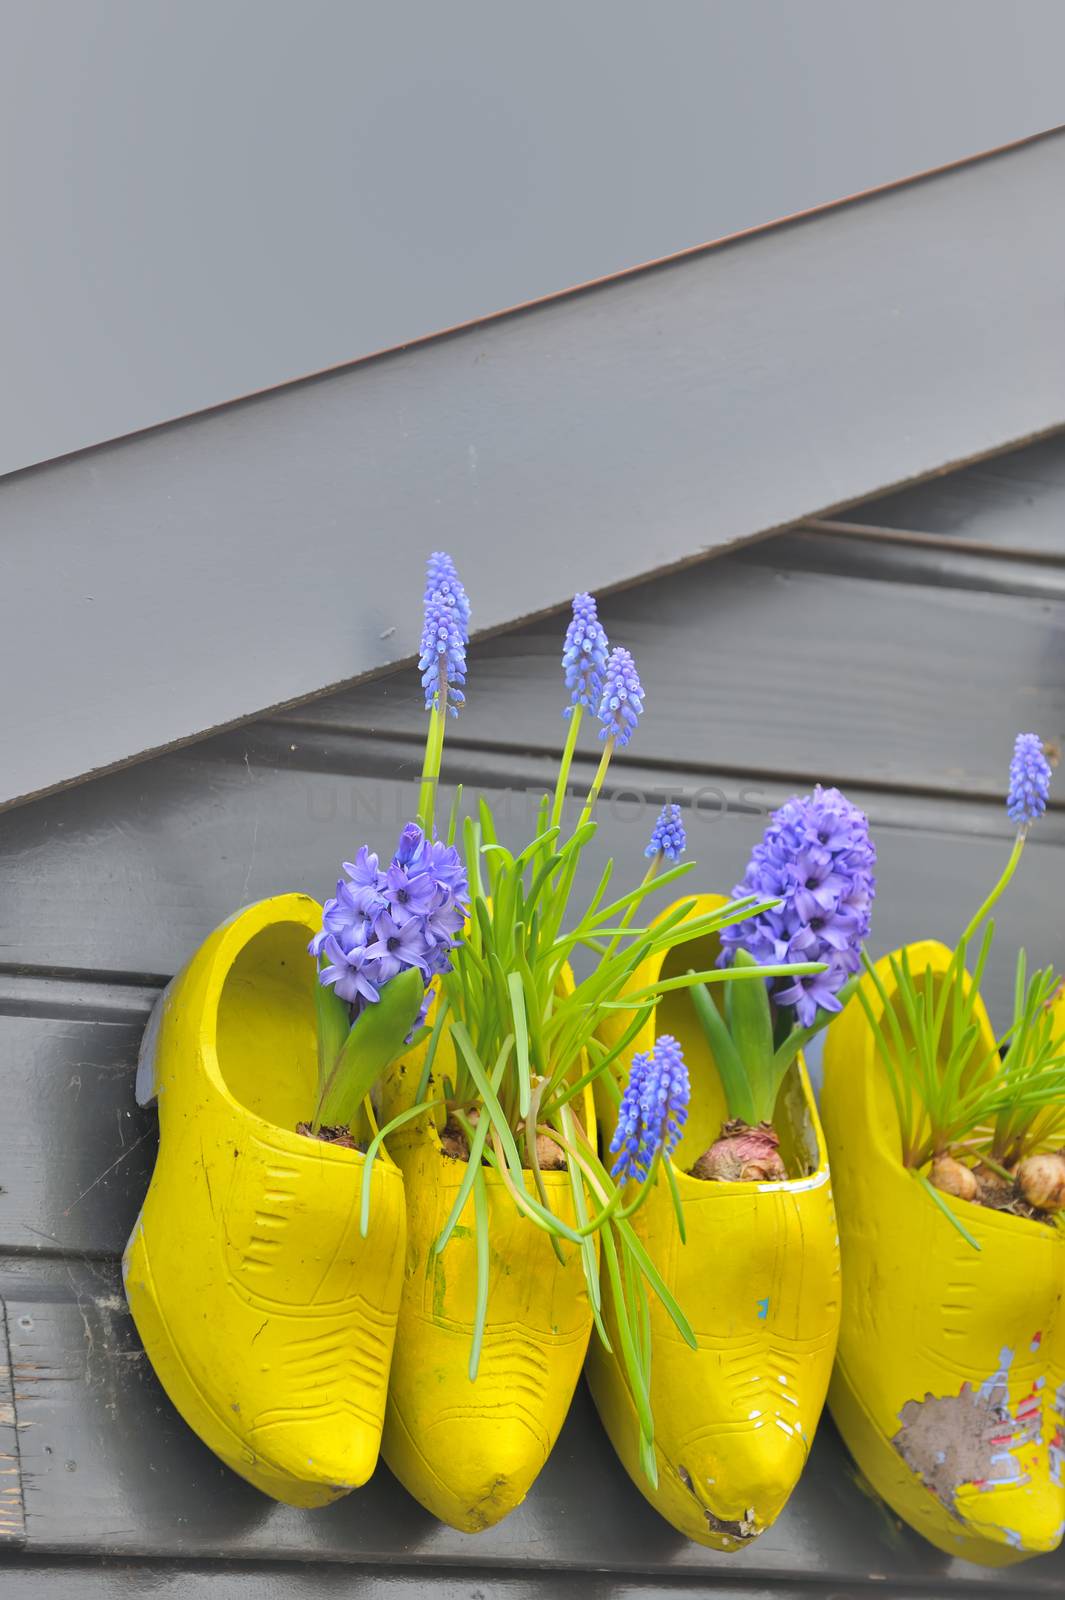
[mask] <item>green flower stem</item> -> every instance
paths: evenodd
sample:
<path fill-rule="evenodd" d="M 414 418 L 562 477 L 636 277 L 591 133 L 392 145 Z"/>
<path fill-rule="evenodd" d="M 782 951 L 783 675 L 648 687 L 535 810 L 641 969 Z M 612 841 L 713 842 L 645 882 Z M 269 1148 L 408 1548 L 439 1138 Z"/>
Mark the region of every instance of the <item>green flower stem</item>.
<path fill-rule="evenodd" d="M 621 923 L 605 953 L 606 958 L 613 955 L 620 941 L 628 927 L 642 898 L 641 892 L 641 900 L 633 899 L 630 903 L 621 919 Z M 638 887 L 639 891 L 643 892 L 649 888 L 660 869 L 663 859 L 663 854 L 660 850 L 653 858 Z"/>
<path fill-rule="evenodd" d="M 578 830 L 589 821 L 598 799 L 615 747 L 615 737 L 612 735 L 606 740 L 601 758 L 578 823 Z"/>
<path fill-rule="evenodd" d="M 437 703 L 430 711 L 424 761 L 420 787 L 417 819 L 427 836 L 432 837 L 436 794 L 441 768 L 447 709 L 447 685 L 443 684 Z"/>
<path fill-rule="evenodd" d="M 560 764 L 550 819 L 550 826 L 557 829 L 560 824 L 571 767 L 584 710 L 583 706 L 578 704 L 572 710 L 565 744 Z"/>
<path fill-rule="evenodd" d="M 1028 827 L 1025 823 L 1019 829 L 1009 859 L 1001 876 L 989 895 L 972 918 L 962 935 L 960 944 L 965 945 L 992 909 L 1010 882 L 1016 870 L 1027 838 Z"/>

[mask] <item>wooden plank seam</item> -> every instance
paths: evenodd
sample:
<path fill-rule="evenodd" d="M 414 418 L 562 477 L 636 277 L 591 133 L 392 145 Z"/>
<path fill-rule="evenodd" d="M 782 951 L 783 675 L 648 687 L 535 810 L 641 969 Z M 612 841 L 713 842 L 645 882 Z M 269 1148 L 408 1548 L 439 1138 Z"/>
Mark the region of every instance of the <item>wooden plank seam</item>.
<path fill-rule="evenodd" d="M 6 1304 L 0 1299 L 0 1410 L 0 1547 L 21 1546 L 26 1541 L 26 1524 L 12 1361 L 8 1331 Z"/>

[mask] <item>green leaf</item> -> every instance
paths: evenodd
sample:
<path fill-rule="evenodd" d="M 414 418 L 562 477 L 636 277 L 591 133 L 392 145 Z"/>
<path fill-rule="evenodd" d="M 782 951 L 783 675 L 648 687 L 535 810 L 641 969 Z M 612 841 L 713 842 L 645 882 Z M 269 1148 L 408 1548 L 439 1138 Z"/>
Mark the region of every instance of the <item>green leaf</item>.
<path fill-rule="evenodd" d="M 579 1246 L 581 1241 L 579 1234 L 549 1210 L 545 1210 L 524 1188 L 524 1174 L 514 1137 L 495 1092 L 465 1028 L 461 1023 L 455 1022 L 452 1026 L 452 1035 L 465 1061 L 504 1154 L 504 1163 L 521 1209 L 551 1231 L 555 1231 Z"/>
<path fill-rule="evenodd" d="M 749 1086 L 755 1122 L 772 1122 L 779 1080 L 775 1077 L 773 1039 L 768 990 L 764 982 L 730 982 L 725 988 L 727 1017 L 731 1038 Z M 732 970 L 739 972 L 747 968 L 758 968 L 759 963 L 741 946 L 735 951 Z"/>
<path fill-rule="evenodd" d="M 351 1126 L 362 1101 L 384 1070 L 403 1049 L 406 1036 L 411 1033 L 424 993 L 422 974 L 413 967 L 398 974 L 382 987 L 378 1003 L 366 1007 L 350 1030 L 336 1065 L 320 1099 L 317 1121 L 326 1125 Z"/>
<path fill-rule="evenodd" d="M 373 1138 L 367 1150 L 363 1167 L 360 1201 L 360 1236 L 366 1238 L 368 1230 L 371 1196 L 371 1177 L 374 1162 L 384 1141 L 395 1131 L 406 1123 L 440 1105 L 443 1101 L 431 1101 L 420 1103 L 404 1110 L 381 1128 Z"/>
<path fill-rule="evenodd" d="M 445 840 L 450 847 L 454 845 L 463 787 L 460 783 L 455 790 L 450 811 L 448 828 Z"/>
<path fill-rule="evenodd" d="M 440 1234 L 432 1247 L 436 1255 L 443 1251 L 460 1217 L 480 1167 L 490 1123 L 488 1116 L 483 1114 L 479 1118 L 469 1145 L 469 1156 L 463 1176 L 450 1213 Z M 497 1089 L 513 1044 L 512 1036 L 507 1037 L 492 1074 L 493 1089 Z"/>
<path fill-rule="evenodd" d="M 315 999 L 317 1034 L 318 1074 L 318 1099 L 320 1103 L 337 1064 L 351 1025 L 348 1007 L 336 993 L 335 989 L 318 981 L 315 985 Z M 316 1116 L 314 1127 L 316 1131 L 319 1124 Z"/>
<path fill-rule="evenodd" d="M 529 1040 L 526 1019 L 522 978 L 520 972 L 510 972 L 507 980 L 514 1023 L 519 1083 L 519 1112 L 522 1118 L 527 1118 L 529 1110 L 531 1086 L 529 1052 Z"/>
<path fill-rule="evenodd" d="M 962 1223 L 960 1219 L 949 1206 L 944 1197 L 936 1188 L 925 1174 L 915 1172 L 916 1177 L 948 1220 L 972 1248 L 978 1251 L 982 1248 L 980 1244 Z"/>
<path fill-rule="evenodd" d="M 725 1021 L 705 985 L 696 983 L 690 990 L 693 1005 L 721 1079 L 729 1114 L 752 1125 L 755 1121 L 753 1097 L 744 1066 Z"/>

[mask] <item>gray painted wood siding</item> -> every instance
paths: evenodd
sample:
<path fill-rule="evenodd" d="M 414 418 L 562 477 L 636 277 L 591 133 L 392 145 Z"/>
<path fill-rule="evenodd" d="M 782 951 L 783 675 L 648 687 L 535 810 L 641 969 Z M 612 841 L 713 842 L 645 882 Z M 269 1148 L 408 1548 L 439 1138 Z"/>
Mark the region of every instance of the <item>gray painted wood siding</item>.
<path fill-rule="evenodd" d="M 739 6 L 675 3 L 663 24 L 638 0 L 540 0 L 533 12 L 487 0 L 389 5 L 367 0 L 306 0 L 297 8 L 255 0 L 183 0 L 179 8 L 98 0 L 58 7 L 6 5 L 0 54 L 0 129 L 11 158 L 0 172 L 0 202 L 9 248 L 0 253 L 0 471 L 10 471 L 299 377 L 1045 130 L 1062 120 L 1058 64 L 1065 53 L 1065 16 L 1054 0 L 1027 0 L 1020 10 L 987 0 L 864 0 L 859 19 L 845 0 L 746 0 Z"/>
<path fill-rule="evenodd" d="M 0 1449 L 18 1457 L 20 1498 L 0 1511 L 0 1592 L 13 1598 L 174 1595 L 180 1600 L 336 1593 L 406 1600 L 407 1596 L 664 1600 L 667 1594 L 755 1597 L 889 1595 L 928 1600 L 985 1592 L 1020 1599 L 1061 1593 L 1065 1555 L 997 1574 L 946 1560 L 866 1495 L 827 1418 L 796 1494 L 776 1526 L 744 1554 L 725 1558 L 686 1543 L 649 1510 L 617 1465 L 583 1388 L 549 1465 L 524 1505 L 499 1527 L 473 1540 L 436 1525 L 380 1468 L 368 1488 L 316 1514 L 276 1507 L 224 1470 L 177 1418 L 151 1373 L 124 1307 L 117 1260 L 146 1188 L 155 1150 L 155 1116 L 134 1106 L 131 1081 L 141 1027 L 160 987 L 210 929 L 238 905 L 285 888 L 327 893 L 340 861 L 361 838 L 387 849 L 413 802 L 422 721 L 409 670 L 8 811 L 0 820 L 0 1285 L 6 1325 L 0 1389 L 10 1372 L 16 1427 Z M 614 767 L 601 813 L 604 844 L 634 879 L 656 805 L 668 794 L 681 799 L 703 884 L 729 889 L 763 825 L 761 809 L 819 778 L 841 782 L 870 813 L 881 859 L 872 948 L 879 953 L 914 935 L 955 936 L 1009 850 L 1002 794 L 1012 735 L 1023 726 L 1065 744 L 1065 608 L 1058 545 L 1024 564 L 1026 591 L 1013 589 L 1014 505 L 1050 530 L 1065 474 L 1065 437 L 913 493 L 955 506 L 939 534 L 982 545 L 976 555 L 894 541 L 794 532 L 608 597 L 602 608 L 608 631 L 637 652 L 649 703 L 637 740 Z M 449 731 L 448 778 L 510 795 L 510 837 L 528 829 L 527 790 L 546 783 L 563 730 L 558 658 L 564 618 L 559 614 L 473 648 L 467 709 Z M 1012 956 L 1022 941 L 1037 962 L 1063 961 L 1065 794 L 1037 829 L 1004 905 L 988 993 L 999 1020 L 1008 1006 Z M 914 528 L 902 499 L 856 512 L 870 526 Z M 987 512 L 986 482 L 1012 485 L 1000 521 Z"/>
<path fill-rule="evenodd" d="M 560 605 L 575 588 L 613 589 L 1065 425 L 1065 368 L 1058 339 L 1065 265 L 1065 132 L 984 161 L 411 349 L 0 480 L 0 680 L 10 687 L 0 705 L 0 806 L 394 666 L 414 645 L 409 604 L 426 546 L 449 548 L 464 571 L 478 571 L 475 628 L 487 633 Z"/>

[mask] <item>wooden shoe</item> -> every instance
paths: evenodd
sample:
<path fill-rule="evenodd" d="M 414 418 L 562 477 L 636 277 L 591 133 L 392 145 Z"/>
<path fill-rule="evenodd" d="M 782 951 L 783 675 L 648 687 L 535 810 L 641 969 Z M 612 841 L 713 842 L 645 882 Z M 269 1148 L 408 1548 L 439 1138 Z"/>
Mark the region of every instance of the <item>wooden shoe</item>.
<path fill-rule="evenodd" d="M 374 1163 L 370 1235 L 363 1241 L 358 1228 L 362 1153 L 302 1136 L 294 1130 L 312 1111 L 316 1084 L 315 971 L 306 944 L 321 925 L 321 907 L 304 895 L 282 895 L 241 911 L 210 936 L 164 992 L 148 1025 L 138 1069 L 138 1099 L 159 1099 L 160 1151 L 149 1189 L 123 1258 L 125 1289 L 143 1344 L 172 1402 L 209 1448 L 264 1493 L 294 1506 L 321 1506 L 368 1480 L 378 1455 L 399 1302 L 405 1239 L 405 1209 L 401 1174 L 387 1156 Z"/>

